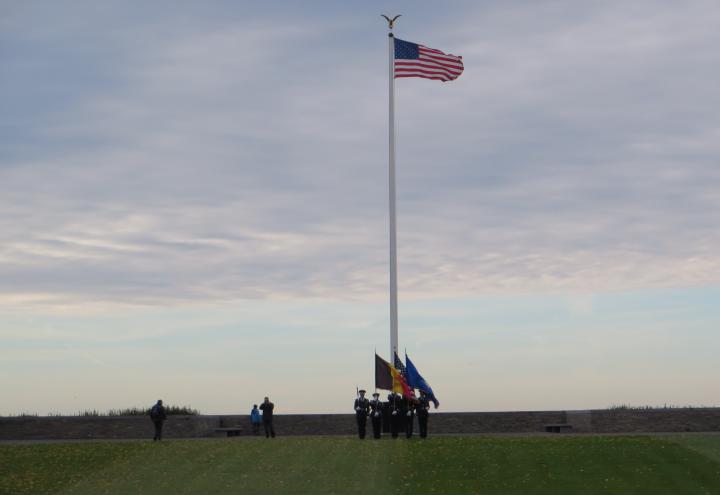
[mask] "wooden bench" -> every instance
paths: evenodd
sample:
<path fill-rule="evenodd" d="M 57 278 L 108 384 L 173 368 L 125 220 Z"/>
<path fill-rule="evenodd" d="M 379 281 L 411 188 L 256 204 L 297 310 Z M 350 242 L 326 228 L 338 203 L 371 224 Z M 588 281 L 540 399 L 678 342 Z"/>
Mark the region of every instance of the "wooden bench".
<path fill-rule="evenodd" d="M 240 436 L 243 430 L 241 427 L 226 427 L 224 428 L 215 428 L 214 430 L 216 434 L 220 434 L 225 433 L 227 437 L 229 437 Z"/>
<path fill-rule="evenodd" d="M 544 424 L 545 432 L 552 433 L 562 433 L 563 431 L 567 432 L 572 431 L 572 424 Z"/>

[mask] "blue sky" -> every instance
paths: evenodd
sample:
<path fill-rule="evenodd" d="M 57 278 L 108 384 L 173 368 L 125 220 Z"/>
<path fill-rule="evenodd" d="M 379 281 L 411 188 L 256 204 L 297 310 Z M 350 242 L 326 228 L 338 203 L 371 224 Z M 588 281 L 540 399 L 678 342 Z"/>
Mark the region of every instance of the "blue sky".
<path fill-rule="evenodd" d="M 387 36 L 380 14 L 402 13 L 395 35 L 464 57 L 466 71 L 456 82 L 403 79 L 396 83 L 400 343 L 438 393 L 444 410 L 502 410 L 606 407 L 615 404 L 718 405 L 716 387 L 720 283 L 720 193 L 720 94 L 717 90 L 720 7 L 714 1 L 558 2 L 453 2 L 440 8 L 429 2 L 300 3 L 292 2 L 14 2 L 0 8 L 0 365 L 1 414 L 114 408 L 149 404 L 159 397 L 215 414 L 243 411 L 269 394 L 282 412 L 341 412 L 349 409 L 356 386 L 372 387 L 372 349 L 388 355 L 387 210 Z"/>

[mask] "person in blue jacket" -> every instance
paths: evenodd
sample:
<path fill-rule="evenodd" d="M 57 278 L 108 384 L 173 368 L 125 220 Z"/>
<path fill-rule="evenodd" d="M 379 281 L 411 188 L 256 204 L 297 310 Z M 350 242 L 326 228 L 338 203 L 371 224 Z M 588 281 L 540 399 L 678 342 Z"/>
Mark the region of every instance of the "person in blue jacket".
<path fill-rule="evenodd" d="M 257 404 L 254 404 L 250 414 L 250 420 L 251 422 L 253 435 L 258 435 L 260 426 L 262 419 Z"/>

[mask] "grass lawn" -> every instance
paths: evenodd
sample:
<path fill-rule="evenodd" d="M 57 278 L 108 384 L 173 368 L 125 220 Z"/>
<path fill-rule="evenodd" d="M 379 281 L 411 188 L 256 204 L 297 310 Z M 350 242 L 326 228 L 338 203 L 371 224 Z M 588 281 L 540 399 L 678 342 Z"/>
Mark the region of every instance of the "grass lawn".
<path fill-rule="evenodd" d="M 149 442 L 123 442 L 11 445 L 0 445 L 0 493 L 17 495 L 50 493 L 73 494 L 211 494 L 344 493 L 551 494 L 636 493 L 659 494 L 720 494 L 720 435 L 661 436 L 438 437 L 427 440 L 360 440 L 345 437 L 279 438 L 272 440 L 249 438 L 208 440 L 171 440 L 156 444 Z"/>

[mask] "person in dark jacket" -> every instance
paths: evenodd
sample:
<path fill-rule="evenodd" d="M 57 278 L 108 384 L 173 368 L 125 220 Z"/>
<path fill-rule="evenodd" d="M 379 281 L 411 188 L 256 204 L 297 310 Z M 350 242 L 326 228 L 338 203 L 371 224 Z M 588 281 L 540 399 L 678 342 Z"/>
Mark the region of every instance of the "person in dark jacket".
<path fill-rule="evenodd" d="M 265 397 L 263 402 L 259 408 L 262 412 L 262 420 L 266 436 L 266 438 L 275 438 L 275 432 L 273 424 L 273 416 L 274 404 L 270 402 L 268 397 Z"/>
<path fill-rule="evenodd" d="M 377 439 L 381 438 L 382 426 L 382 409 L 383 405 L 379 398 L 379 393 L 375 392 L 373 395 L 373 398 L 369 403 L 371 411 L 371 419 L 373 431 L 373 438 Z"/>
<path fill-rule="evenodd" d="M 154 436 L 153 441 L 160 441 L 162 437 L 162 432 L 163 424 L 167 417 L 165 409 L 162 400 L 158 400 L 156 404 L 151 408 L 150 413 L 150 417 L 153 423 L 155 428 L 155 432 Z"/>
<path fill-rule="evenodd" d="M 360 439 L 364 439 L 366 435 L 366 426 L 368 411 L 371 403 L 365 397 L 366 390 L 358 390 L 358 396 L 354 402 L 354 408 L 356 415 L 356 420 L 358 427 L 358 434 Z"/>
<path fill-rule="evenodd" d="M 420 397 L 416 406 L 419 427 L 420 437 L 423 438 L 427 438 L 427 429 L 430 405 L 427 395 L 424 391 L 420 391 Z"/>

